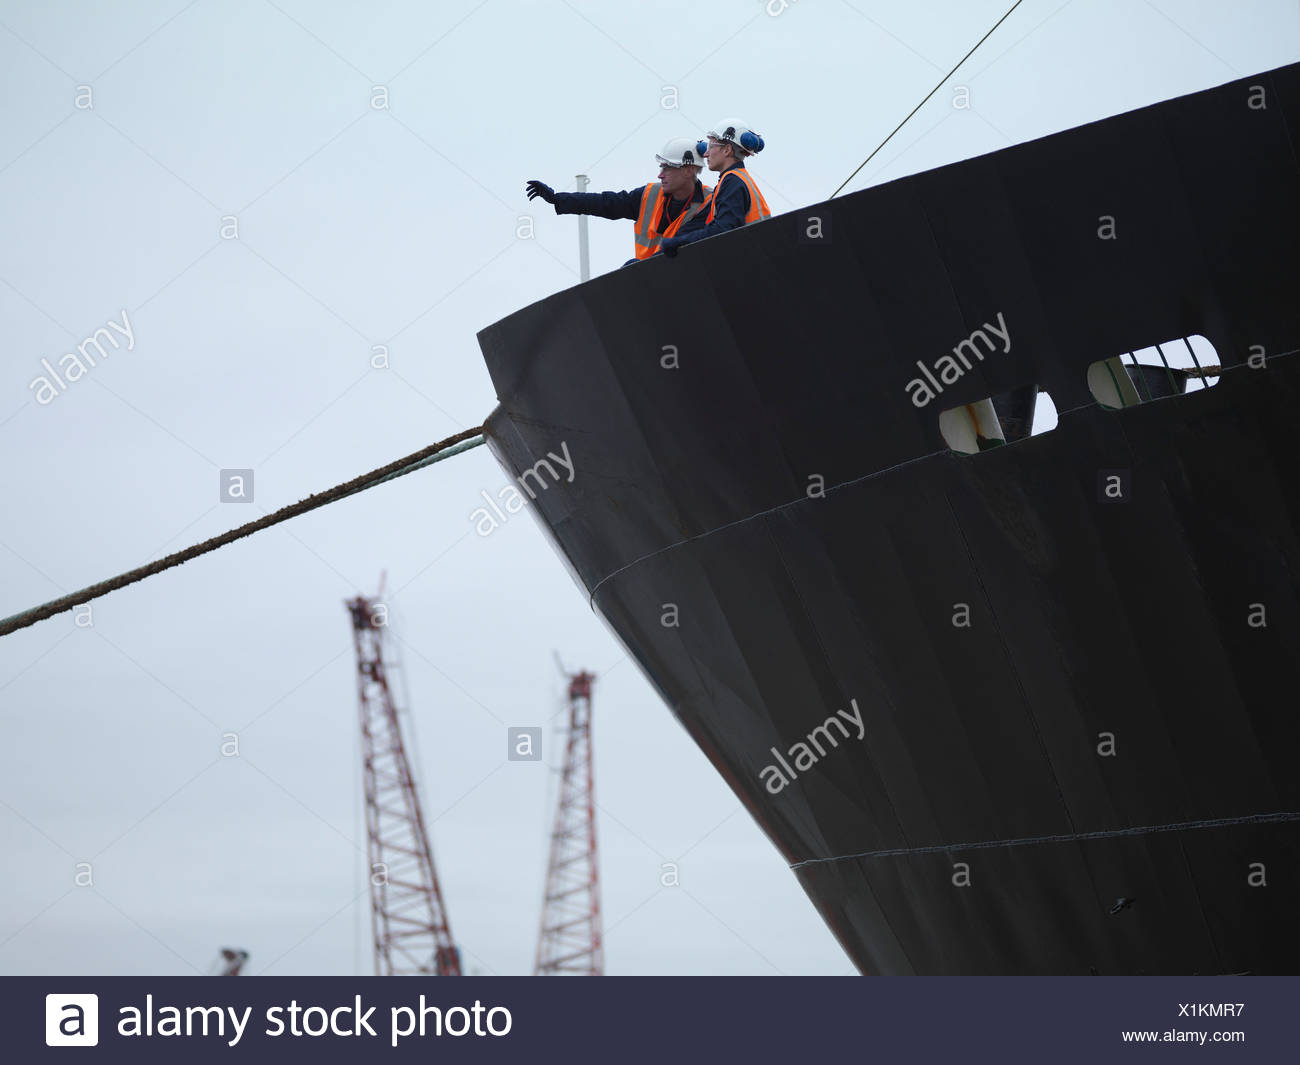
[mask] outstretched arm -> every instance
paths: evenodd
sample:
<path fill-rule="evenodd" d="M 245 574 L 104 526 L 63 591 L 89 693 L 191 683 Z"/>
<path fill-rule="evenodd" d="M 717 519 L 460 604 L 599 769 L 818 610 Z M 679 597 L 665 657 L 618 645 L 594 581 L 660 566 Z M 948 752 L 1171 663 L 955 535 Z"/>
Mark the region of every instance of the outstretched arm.
<path fill-rule="evenodd" d="M 539 197 L 552 204 L 557 214 L 579 214 L 596 216 L 614 220 L 624 219 L 635 220 L 639 215 L 643 189 L 620 192 L 576 193 L 556 192 L 539 181 L 534 180 L 527 183 L 526 190 L 530 200 Z"/>

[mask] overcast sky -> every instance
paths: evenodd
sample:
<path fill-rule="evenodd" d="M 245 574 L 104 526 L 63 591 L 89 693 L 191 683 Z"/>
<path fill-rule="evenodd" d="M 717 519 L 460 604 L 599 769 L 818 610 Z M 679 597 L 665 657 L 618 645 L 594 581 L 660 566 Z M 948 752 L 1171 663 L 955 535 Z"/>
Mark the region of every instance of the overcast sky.
<path fill-rule="evenodd" d="M 529 177 L 567 188 L 584 171 L 595 189 L 631 189 L 655 177 L 654 155 L 669 137 L 701 135 L 721 118 L 741 118 L 767 139 L 751 170 L 775 213 L 825 199 L 1004 12 L 1011 0 L 455 0 L 357 3 L 268 0 L 0 1 L 0 485 L 0 613 L 8 615 L 203 539 L 482 421 L 496 403 L 474 336 L 481 327 L 577 281 L 576 222 L 523 198 Z M 251 974 L 370 973 L 353 655 L 344 597 L 373 590 L 385 568 L 411 696 L 424 803 L 454 934 L 471 973 L 526 974 L 534 957 L 554 787 L 562 682 L 552 656 L 596 672 L 594 729 L 607 966 L 609 973 L 839 974 L 854 971 L 781 860 L 587 605 L 528 514 L 481 538 L 469 515 L 508 480 L 484 448 L 293 521 L 94 603 L 88 627 L 66 614 L 0 640 L 0 973 L 206 973 L 223 944 L 249 949 Z M 855 190 L 1295 61 L 1300 53 L 1300 6 L 1292 0 L 1027 0 L 851 184 Z M 131 340 L 40 403 L 30 383 L 107 322 L 129 325 Z M 591 222 L 593 272 L 613 270 L 632 254 L 631 223 Z M 544 764 L 506 763 L 506 726 L 548 726 Z M 253 502 L 218 502 L 220 469 L 253 469 Z M 680 886 L 660 886 L 664 862 L 680 864 Z M 224 732 L 238 733 L 239 757 L 220 756 Z M 76 885 L 79 862 L 91 862 L 93 886 Z"/>

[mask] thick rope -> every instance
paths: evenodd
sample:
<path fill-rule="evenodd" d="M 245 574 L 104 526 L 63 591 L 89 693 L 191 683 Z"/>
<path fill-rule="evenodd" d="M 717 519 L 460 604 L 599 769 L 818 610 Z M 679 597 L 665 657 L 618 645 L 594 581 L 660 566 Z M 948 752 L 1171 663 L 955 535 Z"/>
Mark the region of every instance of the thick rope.
<path fill-rule="evenodd" d="M 312 495 L 272 513 L 156 561 L 9 617 L 0 622 L 0 637 L 8 634 L 169 569 L 266 528 L 412 472 L 483 444 L 482 425 L 464 431 L 349 481 Z"/>
<path fill-rule="evenodd" d="M 1016 2 L 949 72 L 913 109 L 899 124 L 831 195 L 828 199 L 834 199 L 849 183 L 893 137 L 934 95 L 975 51 L 1020 5 L 1024 0 L 1016 0 Z"/>

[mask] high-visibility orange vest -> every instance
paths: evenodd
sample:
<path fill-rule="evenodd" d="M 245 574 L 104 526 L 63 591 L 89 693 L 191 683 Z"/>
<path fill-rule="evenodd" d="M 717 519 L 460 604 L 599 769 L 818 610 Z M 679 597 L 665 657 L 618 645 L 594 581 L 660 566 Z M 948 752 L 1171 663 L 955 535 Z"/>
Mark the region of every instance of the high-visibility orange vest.
<path fill-rule="evenodd" d="M 745 182 L 750 194 L 749 210 L 743 220 L 743 224 L 749 224 L 771 216 L 771 211 L 753 179 L 741 165 L 723 172 L 713 195 L 709 201 L 709 212 L 705 224 L 713 223 L 716 212 L 716 192 L 721 189 L 722 181 L 733 175 Z"/>
<path fill-rule="evenodd" d="M 709 204 L 712 188 L 703 185 L 703 201 L 692 202 L 674 218 L 661 233 L 659 227 L 670 198 L 662 194 L 662 185 L 657 182 L 647 183 L 643 192 L 640 211 L 635 227 L 635 258 L 640 259 L 649 258 L 660 251 L 660 243 L 663 238 L 675 236 L 686 222 L 693 218 Z"/>

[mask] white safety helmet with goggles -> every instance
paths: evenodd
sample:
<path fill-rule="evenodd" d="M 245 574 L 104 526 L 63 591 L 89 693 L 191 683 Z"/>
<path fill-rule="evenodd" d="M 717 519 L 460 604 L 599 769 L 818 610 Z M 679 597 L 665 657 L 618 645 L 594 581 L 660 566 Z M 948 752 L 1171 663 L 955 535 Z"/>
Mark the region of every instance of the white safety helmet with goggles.
<path fill-rule="evenodd" d="M 659 165 L 674 168 L 685 166 L 703 167 L 704 163 L 704 149 L 708 146 L 702 141 L 697 142 L 687 138 L 674 138 L 668 142 L 655 158 Z"/>
<path fill-rule="evenodd" d="M 762 151 L 765 146 L 764 139 L 738 120 L 724 120 L 707 133 L 707 137 L 722 143 L 729 143 L 739 147 L 746 154 L 755 154 Z"/>

